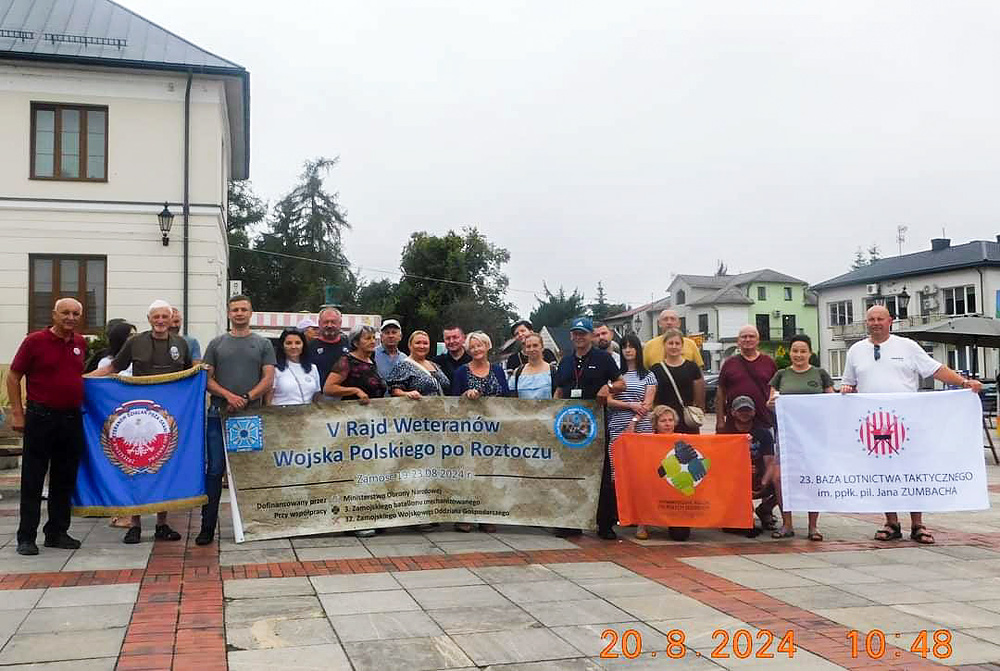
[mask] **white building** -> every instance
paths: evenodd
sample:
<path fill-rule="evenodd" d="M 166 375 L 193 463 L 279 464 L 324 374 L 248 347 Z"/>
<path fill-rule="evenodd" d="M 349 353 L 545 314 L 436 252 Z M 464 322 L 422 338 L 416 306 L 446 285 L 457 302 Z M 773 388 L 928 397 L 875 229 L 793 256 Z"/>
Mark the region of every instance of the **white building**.
<path fill-rule="evenodd" d="M 823 365 L 831 375 L 841 376 L 848 346 L 866 336 L 865 311 L 873 304 L 884 304 L 894 317 L 893 331 L 903 331 L 937 323 L 958 316 L 1000 317 L 1000 235 L 997 241 L 975 241 L 951 247 L 949 239 L 933 239 L 930 250 L 880 260 L 862 268 L 819 283 L 813 286 L 819 297 Z M 956 369 L 991 377 L 997 375 L 998 363 L 997 350 L 928 343 L 924 346 L 936 359 Z"/>
<path fill-rule="evenodd" d="M 249 75 L 244 68 L 204 50 L 108 0 L 8 0 L 0 4 L 0 200 L 0 366 L 9 362 L 25 333 L 46 326 L 55 297 L 76 296 L 84 306 L 85 334 L 98 333 L 109 318 L 122 317 L 144 329 L 147 304 L 160 297 L 184 309 L 188 331 L 204 342 L 224 329 L 228 253 L 225 228 L 228 180 L 249 177 Z M 157 216 L 167 206 L 174 217 L 168 244 L 162 239 Z"/>

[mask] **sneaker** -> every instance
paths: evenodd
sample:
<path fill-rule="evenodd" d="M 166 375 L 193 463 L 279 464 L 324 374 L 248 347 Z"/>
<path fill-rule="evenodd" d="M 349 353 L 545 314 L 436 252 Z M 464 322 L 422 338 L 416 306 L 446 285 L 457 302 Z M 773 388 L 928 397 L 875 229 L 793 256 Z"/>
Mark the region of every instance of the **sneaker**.
<path fill-rule="evenodd" d="M 376 535 L 376 529 L 363 529 L 361 530 L 356 530 L 354 533 L 355 536 L 361 538 L 367 538 L 372 537 Z"/>
<path fill-rule="evenodd" d="M 177 541 L 181 539 L 181 534 L 173 529 L 167 524 L 160 525 L 156 525 L 154 536 L 154 539 L 170 541 Z"/>
<path fill-rule="evenodd" d="M 123 543 L 128 544 L 138 544 L 141 540 L 141 527 L 133 526 L 126 533 L 123 539 Z"/>
<path fill-rule="evenodd" d="M 465 533 L 469 533 L 472 531 L 473 527 L 471 523 L 462 522 L 454 523 L 454 530 L 458 532 Z"/>
<path fill-rule="evenodd" d="M 479 531 L 486 533 L 496 533 L 497 529 L 496 525 L 491 523 L 479 523 Z"/>
<path fill-rule="evenodd" d="M 212 543 L 214 539 L 214 530 L 212 531 L 202 529 L 197 536 L 195 540 L 195 543 L 200 546 L 204 546 L 208 545 Z"/>
<path fill-rule="evenodd" d="M 611 527 L 606 529 L 600 529 L 597 534 L 599 538 L 606 540 L 613 540 L 617 539 L 617 535 Z"/>
<path fill-rule="evenodd" d="M 16 550 L 19 555 L 30 556 L 38 555 L 39 551 L 38 547 L 34 541 L 18 541 Z"/>
<path fill-rule="evenodd" d="M 45 547 L 54 548 L 74 550 L 81 547 L 81 543 L 64 532 L 58 536 L 53 538 L 47 537 L 43 543 Z"/>

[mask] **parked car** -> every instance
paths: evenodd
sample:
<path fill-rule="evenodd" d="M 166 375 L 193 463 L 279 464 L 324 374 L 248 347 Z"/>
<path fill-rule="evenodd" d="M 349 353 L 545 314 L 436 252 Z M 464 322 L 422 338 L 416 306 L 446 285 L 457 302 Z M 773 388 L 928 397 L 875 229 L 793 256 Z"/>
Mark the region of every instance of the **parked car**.
<path fill-rule="evenodd" d="M 714 373 L 708 373 L 704 375 L 706 391 L 706 413 L 715 413 L 715 400 L 718 387 L 718 383 L 719 375 Z"/>
<path fill-rule="evenodd" d="M 993 415 L 997 414 L 997 382 L 983 382 L 983 387 L 979 394 L 982 404 L 984 414 Z"/>

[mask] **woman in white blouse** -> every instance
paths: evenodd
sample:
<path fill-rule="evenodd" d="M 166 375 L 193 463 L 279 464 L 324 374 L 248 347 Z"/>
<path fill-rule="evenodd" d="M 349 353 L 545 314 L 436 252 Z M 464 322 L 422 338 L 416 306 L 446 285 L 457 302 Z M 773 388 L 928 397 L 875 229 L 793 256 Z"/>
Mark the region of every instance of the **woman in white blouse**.
<path fill-rule="evenodd" d="M 272 389 L 266 396 L 268 405 L 296 405 L 310 403 L 315 395 L 321 390 L 318 368 L 309 361 L 308 353 L 305 348 L 305 335 L 296 329 L 286 329 L 281 333 L 276 353 L 277 366 Z"/>

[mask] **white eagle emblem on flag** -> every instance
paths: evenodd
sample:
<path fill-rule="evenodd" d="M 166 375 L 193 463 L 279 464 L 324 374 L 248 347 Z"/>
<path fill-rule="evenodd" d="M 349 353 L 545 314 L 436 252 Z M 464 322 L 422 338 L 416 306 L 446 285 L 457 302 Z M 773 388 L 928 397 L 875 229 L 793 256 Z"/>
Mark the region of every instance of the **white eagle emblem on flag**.
<path fill-rule="evenodd" d="M 150 400 L 137 400 L 127 402 L 118 407 L 105 421 L 101 433 L 101 443 L 104 453 L 112 463 L 128 475 L 140 473 L 156 473 L 170 458 L 176 449 L 178 441 L 178 430 L 176 421 L 163 407 Z"/>

